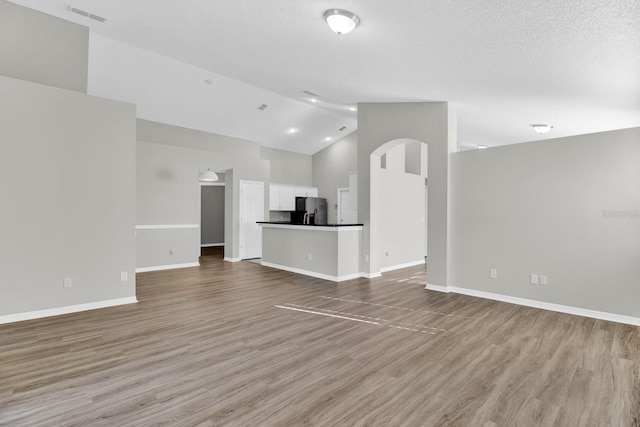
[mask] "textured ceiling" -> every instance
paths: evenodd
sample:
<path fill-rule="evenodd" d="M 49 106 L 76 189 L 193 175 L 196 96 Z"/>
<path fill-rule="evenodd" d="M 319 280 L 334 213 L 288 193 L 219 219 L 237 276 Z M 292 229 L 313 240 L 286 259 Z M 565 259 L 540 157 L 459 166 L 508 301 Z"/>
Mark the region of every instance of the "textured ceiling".
<path fill-rule="evenodd" d="M 265 0 L 110 0 L 17 0 L 13 2 L 92 27 L 97 41 L 93 44 L 102 54 L 95 59 L 95 64 L 119 57 L 109 38 L 150 52 L 134 55 L 139 64 L 122 66 L 121 73 L 131 66 L 139 71 L 118 89 L 118 81 L 106 84 L 107 74 L 90 68 L 90 92 L 134 101 L 145 118 L 251 139 L 268 146 L 311 154 L 342 135 L 336 129 L 347 125 L 347 132 L 356 128 L 355 114 L 347 108 L 361 102 L 448 101 L 458 108 L 458 138 L 460 146 L 498 145 L 640 126 L 640 0 L 564 0 L 560 1 L 434 0 L 343 0 L 337 1 Z M 137 81 L 162 70 L 166 61 L 174 61 L 172 93 L 189 93 L 172 108 L 156 111 L 159 100 L 154 98 L 154 90 Z M 346 37 L 332 34 L 321 17 L 328 8 L 345 8 L 359 15 L 362 24 Z M 70 5 L 108 18 L 105 24 L 69 12 Z M 537 136 L 528 125 L 547 122 L 555 127 L 548 135 Z M 321 95 L 320 102 L 312 105 L 305 90 Z M 263 116 L 254 112 L 261 103 L 270 104 Z M 193 96 L 205 90 L 217 90 L 214 96 Z M 286 134 L 288 127 L 299 128 L 298 134 Z M 204 78 L 212 79 L 211 88 L 201 84 Z M 196 114 L 204 108 L 212 114 Z"/>

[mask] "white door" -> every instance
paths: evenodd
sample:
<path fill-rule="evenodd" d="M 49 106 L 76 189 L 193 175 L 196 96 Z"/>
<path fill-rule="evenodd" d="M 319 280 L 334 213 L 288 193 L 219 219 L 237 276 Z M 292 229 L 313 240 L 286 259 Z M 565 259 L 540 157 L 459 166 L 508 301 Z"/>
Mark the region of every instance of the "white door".
<path fill-rule="evenodd" d="M 239 236 L 240 245 L 239 252 L 239 257 L 243 259 L 260 258 L 262 253 L 262 244 L 261 227 L 255 222 L 260 221 L 264 221 L 264 182 L 245 181 L 240 180 L 240 192 L 239 209 L 240 213 Z"/>
<path fill-rule="evenodd" d="M 427 252 L 428 230 L 428 189 L 429 188 L 425 187 L 425 191 L 424 216 L 424 222 L 423 220 L 424 228 L 425 243 L 424 250 L 424 256 L 427 257 Z"/>
<path fill-rule="evenodd" d="M 338 223 L 343 224 L 353 224 L 357 223 L 357 212 L 352 208 L 351 202 L 350 189 L 346 188 L 338 189 Z"/>

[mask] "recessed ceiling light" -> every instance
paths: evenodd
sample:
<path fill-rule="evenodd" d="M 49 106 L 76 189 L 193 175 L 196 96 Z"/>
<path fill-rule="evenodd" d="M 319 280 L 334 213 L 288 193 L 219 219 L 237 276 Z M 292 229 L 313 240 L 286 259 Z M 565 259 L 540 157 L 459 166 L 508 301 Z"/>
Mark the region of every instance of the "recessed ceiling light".
<path fill-rule="evenodd" d="M 483 149 L 490 148 L 486 145 L 477 145 L 477 148 L 479 149 Z"/>
<path fill-rule="evenodd" d="M 353 112 L 357 111 L 357 108 L 355 107 L 349 107 L 349 110 Z"/>
<path fill-rule="evenodd" d="M 310 98 L 310 100 L 309 98 L 310 102 L 314 103 L 318 103 L 319 101 L 318 99 L 314 98 Z"/>
<path fill-rule="evenodd" d="M 324 141 L 328 142 L 332 140 L 334 138 L 330 137 L 326 137 L 325 136 Z"/>
<path fill-rule="evenodd" d="M 531 124 L 533 125 L 529 125 L 534 129 L 534 131 L 540 134 L 545 134 L 549 132 L 553 127 L 552 125 L 544 124 Z"/>
<path fill-rule="evenodd" d="M 349 11 L 341 9 L 330 9 L 324 12 L 324 17 L 330 29 L 339 35 L 343 35 L 353 31 L 360 22 L 359 17 L 353 13 Z"/>
<path fill-rule="evenodd" d="M 290 128 L 285 131 L 289 134 L 294 134 L 298 132 L 300 130 L 296 128 Z"/>

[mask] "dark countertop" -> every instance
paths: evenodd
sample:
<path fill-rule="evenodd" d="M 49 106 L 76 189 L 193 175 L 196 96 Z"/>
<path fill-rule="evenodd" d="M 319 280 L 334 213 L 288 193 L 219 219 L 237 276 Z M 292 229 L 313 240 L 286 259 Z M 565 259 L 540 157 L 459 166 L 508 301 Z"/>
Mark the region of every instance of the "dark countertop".
<path fill-rule="evenodd" d="M 259 221 L 256 223 L 261 224 L 284 225 L 293 225 L 303 227 L 340 227 L 359 226 L 363 226 L 363 224 L 294 224 L 290 222 L 286 221 Z"/>

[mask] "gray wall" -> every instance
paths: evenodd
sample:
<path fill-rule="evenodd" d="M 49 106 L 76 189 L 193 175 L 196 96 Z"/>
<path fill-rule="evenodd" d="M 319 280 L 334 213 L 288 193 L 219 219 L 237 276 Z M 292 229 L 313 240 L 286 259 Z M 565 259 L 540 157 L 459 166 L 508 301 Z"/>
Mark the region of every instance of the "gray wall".
<path fill-rule="evenodd" d="M 137 135 L 138 140 L 137 183 L 137 225 L 179 225 L 200 224 L 200 187 L 198 179 L 199 171 L 209 167 L 214 171 L 225 170 L 225 258 L 239 259 L 239 180 L 269 182 L 270 162 L 260 158 L 260 150 L 257 143 L 210 133 L 142 120 L 138 120 Z M 150 230 L 139 230 L 137 244 L 137 268 L 146 268 L 198 262 L 200 250 L 200 230 L 191 228 L 159 228 Z M 268 198 L 265 196 L 265 218 L 268 208 Z"/>
<path fill-rule="evenodd" d="M 304 186 L 312 186 L 312 156 L 263 147 L 261 147 L 261 158 L 270 162 L 271 166 L 271 171 L 270 182 L 277 184 L 284 184 Z"/>
<path fill-rule="evenodd" d="M 371 173 L 371 162 L 380 162 L 380 156 L 400 139 L 412 139 L 428 144 L 429 197 L 428 210 L 428 235 L 429 273 L 426 281 L 431 285 L 446 286 L 448 282 L 449 196 L 449 154 L 455 150 L 457 146 L 455 111 L 446 103 L 435 102 L 431 103 L 369 103 L 359 104 L 358 111 L 358 221 L 364 223 L 362 271 L 375 274 L 380 271 L 383 250 L 380 243 L 381 228 L 392 226 L 381 222 L 378 206 L 384 203 L 377 194 L 381 178 Z M 366 256 L 371 257 L 367 263 Z"/>
<path fill-rule="evenodd" d="M 133 105 L 92 97 L 76 92 L 4 77 L 0 77 L 0 196 L 2 203 L 0 214 L 0 316 L 117 299 L 135 297 L 135 185 L 135 109 Z M 73 288 L 63 288 L 63 280 L 66 276 L 73 279 Z M 120 272 L 128 272 L 128 281 L 121 283 Z"/>
<path fill-rule="evenodd" d="M 89 28 L 76 24 L 2 0 L 0 0 L 0 75 L 86 93 L 87 87 Z"/>
<path fill-rule="evenodd" d="M 224 244 L 224 227 L 225 205 L 225 186 L 201 186 L 201 245 L 214 244 Z"/>
<path fill-rule="evenodd" d="M 348 135 L 322 150 L 314 154 L 312 163 L 313 165 L 313 186 L 318 187 L 318 191 L 319 197 L 323 197 L 327 199 L 328 211 L 328 220 L 332 223 L 336 222 L 337 211 L 336 207 L 337 201 L 337 192 L 338 188 L 349 188 L 349 172 L 357 172 L 358 167 L 357 154 L 358 140 L 357 131 Z"/>
<path fill-rule="evenodd" d="M 452 157 L 452 167 L 451 284 L 463 288 L 636 317 L 640 316 L 640 128 L 455 153 Z M 530 273 L 547 275 L 548 286 L 530 285 Z M 498 269 L 498 279 L 489 279 L 489 268 Z"/>

